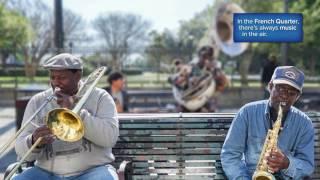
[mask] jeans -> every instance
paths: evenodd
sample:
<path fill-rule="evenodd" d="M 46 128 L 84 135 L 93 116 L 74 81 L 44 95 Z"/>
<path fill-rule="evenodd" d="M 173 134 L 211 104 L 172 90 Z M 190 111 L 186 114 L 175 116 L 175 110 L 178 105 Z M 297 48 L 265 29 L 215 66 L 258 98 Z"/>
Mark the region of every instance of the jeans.
<path fill-rule="evenodd" d="M 118 177 L 116 171 L 114 167 L 110 165 L 105 165 L 107 166 L 102 165 L 104 166 L 100 166 L 89 169 L 83 172 L 82 174 L 74 176 L 69 176 L 67 177 L 56 175 L 52 173 L 35 166 L 22 172 L 22 173 L 13 177 L 12 180 L 36 180 L 34 179 L 41 180 L 118 180 Z"/>

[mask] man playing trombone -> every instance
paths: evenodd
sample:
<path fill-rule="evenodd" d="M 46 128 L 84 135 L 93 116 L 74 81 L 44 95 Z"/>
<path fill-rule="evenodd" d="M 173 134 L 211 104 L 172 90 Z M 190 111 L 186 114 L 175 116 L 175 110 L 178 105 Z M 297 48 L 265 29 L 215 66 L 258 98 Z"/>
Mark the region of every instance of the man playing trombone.
<path fill-rule="evenodd" d="M 110 164 L 114 159 L 112 152 L 112 148 L 116 143 L 119 133 L 118 121 L 115 104 L 112 97 L 104 90 L 96 87 L 90 87 L 94 79 L 90 79 L 84 82 L 80 81 L 83 67 L 81 59 L 69 54 L 64 53 L 53 57 L 44 63 L 43 67 L 49 70 L 51 88 L 39 93 L 32 97 L 27 106 L 25 112 L 23 119 L 23 125 L 50 96 L 55 96 L 39 112 L 32 121 L 18 137 L 16 141 L 15 148 L 19 157 L 23 157 L 37 141 L 37 144 L 26 159 L 28 161 L 35 161 L 35 166 L 12 178 L 16 180 L 37 179 L 45 180 L 48 179 L 76 179 L 80 180 L 91 179 L 95 180 L 110 179 L 118 179 L 115 170 Z M 75 109 L 80 101 L 83 105 L 79 110 L 79 115 L 80 123 L 75 124 L 72 118 L 69 117 L 70 112 L 65 113 L 64 109 L 60 112 L 55 112 L 48 115 L 48 111 L 58 108 Z M 76 136 L 77 130 L 85 132 L 71 141 L 70 137 Z M 64 122 L 57 121 L 54 117 L 51 121 L 53 115 L 61 116 Z M 93 90 L 85 95 L 84 95 L 88 89 Z M 63 138 L 56 138 L 59 133 Z M 50 125 L 47 124 L 50 120 Z"/>

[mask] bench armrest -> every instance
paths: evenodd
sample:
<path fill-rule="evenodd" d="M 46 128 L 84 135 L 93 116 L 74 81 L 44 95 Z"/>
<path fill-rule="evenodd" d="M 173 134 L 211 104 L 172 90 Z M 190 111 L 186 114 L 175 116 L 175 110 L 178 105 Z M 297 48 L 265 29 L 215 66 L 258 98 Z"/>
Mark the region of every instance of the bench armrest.
<path fill-rule="evenodd" d="M 130 161 L 125 160 L 123 161 L 122 161 L 120 165 L 118 170 L 117 171 L 117 175 L 118 173 L 119 180 L 130 180 L 131 178 L 132 166 L 132 162 Z"/>
<path fill-rule="evenodd" d="M 4 178 L 5 179 L 15 167 L 17 165 L 18 165 L 19 162 L 17 162 L 10 164 L 6 169 L 4 175 L 3 179 Z M 22 170 L 21 166 L 20 166 L 17 171 L 19 174 L 20 172 L 21 174 Z"/>

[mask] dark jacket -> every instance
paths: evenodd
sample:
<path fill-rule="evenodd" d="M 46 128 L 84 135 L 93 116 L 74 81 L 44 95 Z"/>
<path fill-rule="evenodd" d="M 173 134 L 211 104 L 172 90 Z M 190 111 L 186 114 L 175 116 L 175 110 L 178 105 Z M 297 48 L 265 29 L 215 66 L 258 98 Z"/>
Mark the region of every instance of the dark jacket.
<path fill-rule="evenodd" d="M 264 65 L 261 78 L 261 83 L 268 84 L 272 77 L 273 73 L 275 69 L 278 65 L 278 63 L 276 62 L 269 61 Z"/>
<path fill-rule="evenodd" d="M 123 98 L 123 110 L 124 112 L 128 112 L 128 104 L 129 100 L 127 92 L 124 90 L 121 91 Z M 111 92 L 111 88 L 109 87 L 105 87 L 102 89 L 104 89 L 111 95 L 112 95 Z"/>

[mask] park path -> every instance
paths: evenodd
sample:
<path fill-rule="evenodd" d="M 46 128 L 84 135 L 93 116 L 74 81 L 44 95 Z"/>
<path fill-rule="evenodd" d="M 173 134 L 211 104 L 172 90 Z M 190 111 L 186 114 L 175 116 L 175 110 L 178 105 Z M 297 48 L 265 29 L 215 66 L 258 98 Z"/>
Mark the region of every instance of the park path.
<path fill-rule="evenodd" d="M 0 107 L 0 147 L 1 147 L 14 135 L 15 131 L 15 108 L 13 107 Z M 11 148 L 7 149 L 3 156 L 0 157 L 0 179 L 3 179 L 3 175 L 6 168 L 9 164 L 16 161 L 16 155 L 13 146 L 13 142 Z"/>

